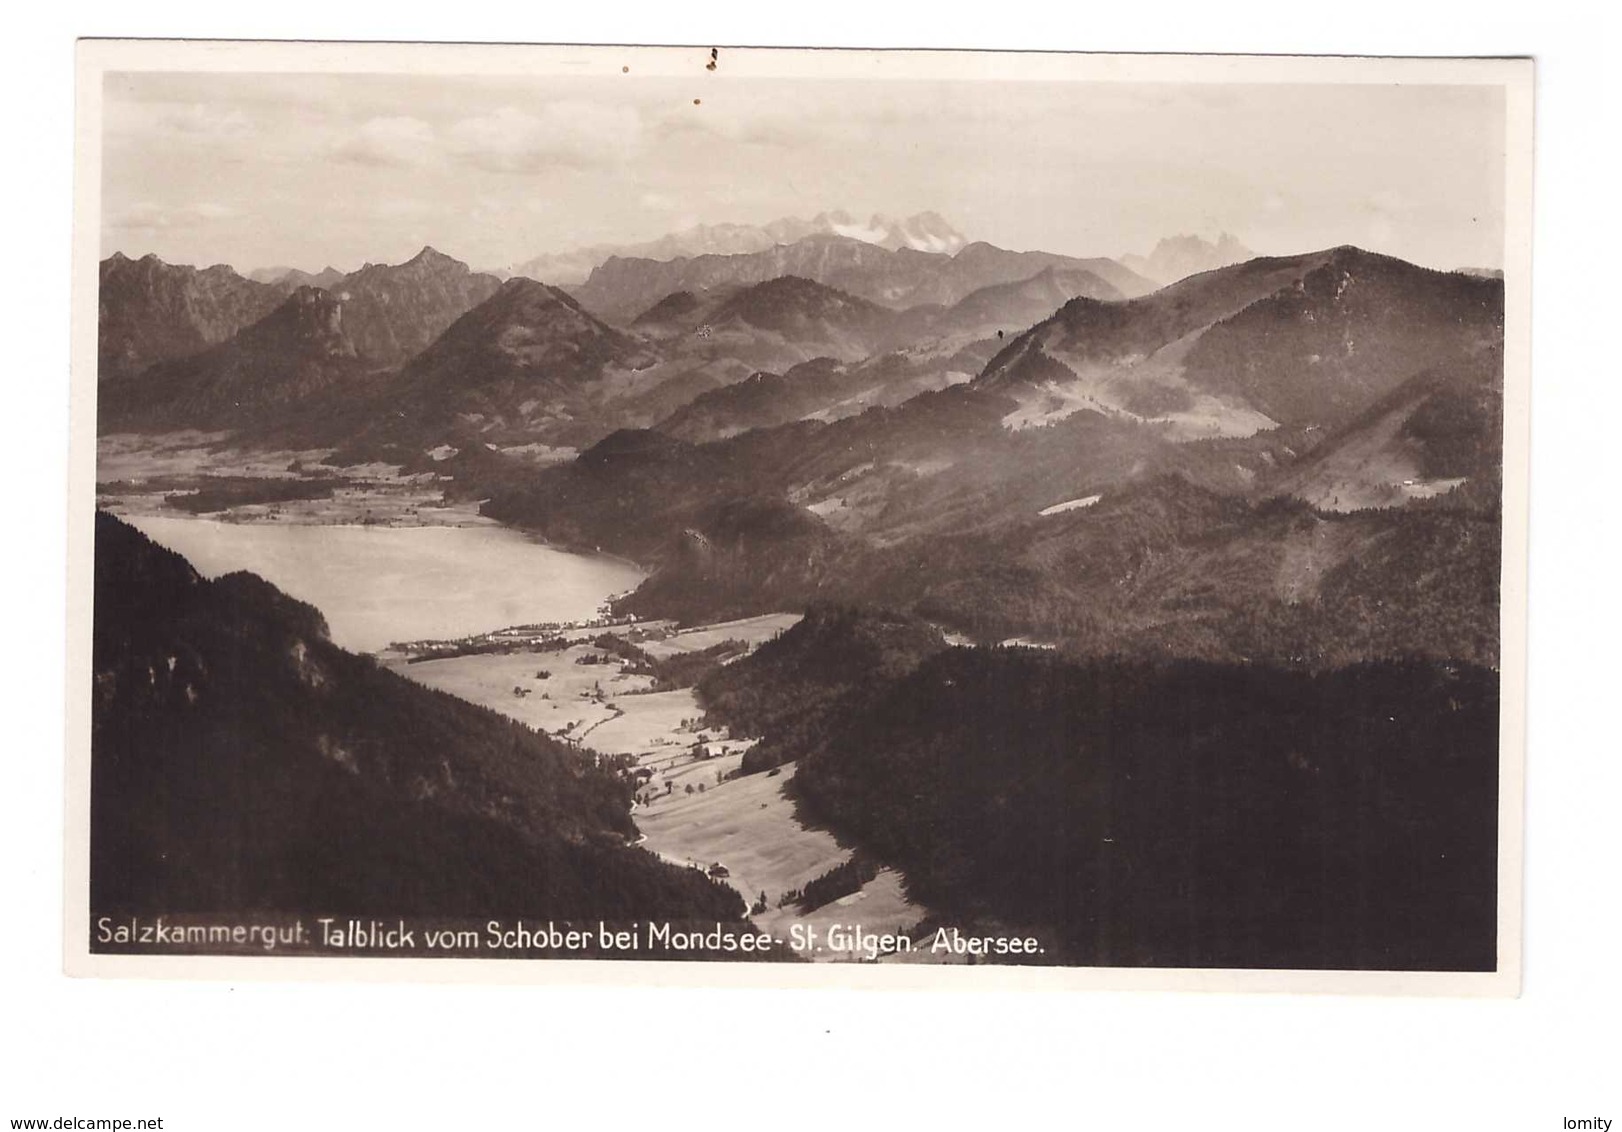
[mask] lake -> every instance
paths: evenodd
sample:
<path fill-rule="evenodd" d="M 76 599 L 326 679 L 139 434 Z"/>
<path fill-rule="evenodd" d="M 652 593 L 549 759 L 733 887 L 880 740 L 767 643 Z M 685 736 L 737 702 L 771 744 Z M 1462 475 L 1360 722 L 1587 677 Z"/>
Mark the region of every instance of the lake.
<path fill-rule="evenodd" d="M 491 525 L 456 527 L 381 527 L 218 522 L 210 519 L 132 515 L 127 520 L 153 540 L 183 555 L 207 578 L 243 569 L 260 575 L 290 595 L 317 607 L 327 620 L 334 642 L 353 651 L 372 652 L 395 641 L 454 638 L 516 624 L 591 618 L 605 598 L 634 588 L 645 576 L 633 566 L 620 560 L 562 552 L 507 528 Z"/>

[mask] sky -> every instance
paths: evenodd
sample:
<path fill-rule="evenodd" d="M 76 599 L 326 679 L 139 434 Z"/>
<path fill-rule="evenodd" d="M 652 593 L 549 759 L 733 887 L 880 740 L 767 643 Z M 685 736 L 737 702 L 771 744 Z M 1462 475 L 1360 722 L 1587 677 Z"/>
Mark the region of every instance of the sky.
<path fill-rule="evenodd" d="M 1147 253 L 1162 236 L 1230 232 L 1260 254 L 1289 254 L 1349 243 L 1437 268 L 1501 266 L 1504 216 L 1503 93 L 1493 86 L 1041 82 L 647 77 L 114 73 L 104 79 L 102 253 L 155 254 L 172 263 L 353 269 L 365 262 L 402 262 L 426 244 L 484 269 L 592 244 L 641 242 L 700 223 L 760 223 L 843 208 L 858 217 L 937 211 L 973 241 L 1077 255 Z"/>

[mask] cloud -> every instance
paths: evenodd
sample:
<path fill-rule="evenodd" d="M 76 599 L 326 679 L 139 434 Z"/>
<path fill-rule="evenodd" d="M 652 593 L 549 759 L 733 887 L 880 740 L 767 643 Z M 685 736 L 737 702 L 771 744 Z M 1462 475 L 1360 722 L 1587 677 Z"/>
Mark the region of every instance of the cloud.
<path fill-rule="evenodd" d="M 1375 191 L 1369 198 L 1369 206 L 1374 212 L 1391 214 L 1409 212 L 1416 208 L 1416 203 L 1407 195 L 1399 190 L 1388 188 Z"/>
<path fill-rule="evenodd" d="M 642 142 L 641 117 L 634 108 L 576 101 L 557 101 L 534 111 L 509 106 L 456 122 L 447 133 L 447 150 L 452 156 L 487 171 L 503 173 L 534 173 L 558 166 L 590 166 L 622 162 L 639 150 Z"/>
<path fill-rule="evenodd" d="M 433 215 L 438 211 L 437 207 L 431 202 L 418 199 L 402 197 L 390 197 L 375 201 L 370 209 L 373 215 L 389 219 L 416 219 Z"/>
<path fill-rule="evenodd" d="M 238 215 L 237 209 L 215 202 L 175 205 L 152 202 L 137 202 L 126 207 L 109 218 L 109 229 L 142 232 L 164 231 L 193 228 L 210 222 L 232 218 Z"/>
<path fill-rule="evenodd" d="M 727 104 L 712 99 L 696 107 L 683 107 L 659 117 L 655 130 L 662 136 L 686 144 L 713 139 L 735 145 L 777 147 L 788 150 L 846 142 L 869 135 L 868 123 L 851 116 L 833 120 L 822 120 L 773 108 L 751 106 L 740 101 Z"/>
<path fill-rule="evenodd" d="M 106 130 L 108 138 L 138 138 L 150 143 L 215 143 L 249 139 L 256 133 L 254 123 L 246 113 L 233 107 L 200 103 L 153 102 L 149 103 L 109 103 Z"/>
<path fill-rule="evenodd" d="M 333 148 L 333 157 L 365 165 L 405 167 L 424 164 L 435 155 L 436 141 L 433 127 L 418 118 L 402 117 L 374 117 L 364 122 L 349 136 L 338 142 Z"/>

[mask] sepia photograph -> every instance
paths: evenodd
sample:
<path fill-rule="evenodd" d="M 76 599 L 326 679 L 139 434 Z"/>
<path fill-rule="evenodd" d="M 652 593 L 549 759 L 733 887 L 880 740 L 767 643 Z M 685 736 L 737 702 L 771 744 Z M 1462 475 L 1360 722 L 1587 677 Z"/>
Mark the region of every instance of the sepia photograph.
<path fill-rule="evenodd" d="M 1519 993 L 1533 78 L 1530 60 L 101 40 L 78 48 L 69 592 L 67 968 L 71 974 L 322 978 L 396 959 L 410 978 L 830 986 L 1207 988 L 1513 996 Z"/>

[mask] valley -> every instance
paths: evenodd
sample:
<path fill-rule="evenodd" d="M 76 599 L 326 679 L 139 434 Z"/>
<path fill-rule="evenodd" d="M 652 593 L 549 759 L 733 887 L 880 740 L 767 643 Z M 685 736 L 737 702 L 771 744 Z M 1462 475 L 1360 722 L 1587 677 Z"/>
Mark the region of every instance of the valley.
<path fill-rule="evenodd" d="M 433 250 L 353 272 L 234 274 L 117 257 L 105 261 L 98 508 L 183 559 L 209 593 L 256 584 L 304 610 L 295 644 L 272 615 L 264 665 L 351 728 L 299 729 L 288 757 L 356 776 L 355 790 L 453 811 L 479 846 L 517 830 L 536 853 L 593 844 L 640 877 L 621 895 L 629 908 L 654 884 L 774 935 L 857 924 L 872 933 L 1019 928 L 1043 940 L 1051 962 L 1142 965 L 1480 966 L 1493 851 L 1486 831 L 1498 652 L 1503 283 L 1347 247 L 1256 257 L 1235 240 L 1168 239 L 1142 258 L 1074 257 L 966 241 L 936 217 L 864 225 L 823 215 L 790 240 L 761 244 L 768 229 L 706 230 L 635 248 L 596 247 L 488 275 Z M 546 751 L 465 763 L 452 725 L 425 724 L 444 744 L 397 774 L 393 723 L 365 736 L 370 706 L 330 703 L 329 667 L 354 664 L 356 688 L 382 680 L 419 719 L 484 719 L 491 751 Z M 1386 888 L 1361 892 L 1391 935 L 1345 923 L 1312 877 L 1378 877 Z M 595 800 L 591 829 L 532 820 L 588 781 Z M 1324 842 L 1305 812 L 1340 830 L 1376 830 L 1392 851 Z M 1426 836 L 1411 832 L 1416 798 L 1445 816 Z M 193 630 L 186 623 L 167 663 L 177 673 Z M 344 654 L 311 668 L 312 647 Z"/>
<path fill-rule="evenodd" d="M 779 775 L 740 775 L 743 760 L 755 740 L 731 738 L 725 728 L 706 724 L 704 708 L 692 688 L 659 691 L 657 678 L 629 671 L 633 663 L 592 643 L 604 633 L 633 640 L 645 653 L 658 658 L 695 654 L 727 643 L 744 654 L 798 624 L 799 615 L 772 615 L 681 630 L 662 622 L 492 634 L 504 651 L 429 659 L 457 647 L 451 642 L 424 642 L 382 654 L 386 665 L 408 679 L 488 708 L 571 745 L 582 746 L 615 760 L 637 783 L 632 815 L 641 834 L 637 843 L 673 865 L 712 871 L 753 905 L 765 895 L 765 910 L 751 913 L 756 926 L 784 939 L 794 924 L 825 927 L 838 919 L 892 931 L 920 923 L 928 911 L 908 901 L 897 873 L 887 869 L 840 899 L 806 913 L 782 898 L 851 859 L 851 850 L 826 830 L 806 827 L 787 789 L 794 778 L 792 766 Z M 817 959 L 841 958 L 824 951 Z"/>
<path fill-rule="evenodd" d="M 97 500 L 100 508 L 125 516 L 172 517 L 184 514 L 207 514 L 231 523 L 281 522 L 301 525 L 408 526 L 472 526 L 489 524 L 473 501 L 447 499 L 445 488 L 450 480 L 431 471 L 405 474 L 397 465 L 378 463 L 336 467 L 323 464 L 333 450 L 255 450 L 232 447 L 229 433 L 184 432 L 164 435 L 116 434 L 99 438 Z"/>

